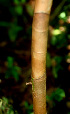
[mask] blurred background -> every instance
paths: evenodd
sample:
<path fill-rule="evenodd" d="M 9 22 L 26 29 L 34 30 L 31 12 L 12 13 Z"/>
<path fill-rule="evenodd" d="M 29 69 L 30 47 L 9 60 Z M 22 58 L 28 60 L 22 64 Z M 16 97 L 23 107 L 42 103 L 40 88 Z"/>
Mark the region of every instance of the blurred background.
<path fill-rule="evenodd" d="M 33 114 L 32 94 L 31 85 L 26 86 L 26 83 L 31 81 L 31 46 L 32 28 L 32 24 L 34 7 L 35 1 L 33 0 L 0 0 L 0 114 Z M 48 114 L 70 114 L 70 64 L 70 0 L 53 0 L 53 4 L 50 17 L 48 35 L 48 48 L 46 61 L 48 62 L 46 64 L 47 68 L 46 70 L 47 74 L 47 92 L 46 99 Z"/>

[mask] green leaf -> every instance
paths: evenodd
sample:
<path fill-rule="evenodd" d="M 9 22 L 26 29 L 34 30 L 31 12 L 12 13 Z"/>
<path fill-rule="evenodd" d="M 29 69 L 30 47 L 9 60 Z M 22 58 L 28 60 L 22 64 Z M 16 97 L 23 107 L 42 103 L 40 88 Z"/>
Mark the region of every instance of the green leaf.
<path fill-rule="evenodd" d="M 0 109 L 2 105 L 2 99 L 0 99 Z"/>
<path fill-rule="evenodd" d="M 27 11 L 31 17 L 32 15 L 33 17 L 33 10 L 31 6 L 27 4 L 26 7 Z"/>
<path fill-rule="evenodd" d="M 15 10 L 18 15 L 22 15 L 23 13 L 23 7 L 19 5 L 20 6 L 16 6 L 15 9 Z"/>
<path fill-rule="evenodd" d="M 23 4 L 27 1 L 25 0 L 14 0 L 14 3 L 18 5 L 20 5 L 22 2 Z"/>
<path fill-rule="evenodd" d="M 13 110 L 9 109 L 7 112 L 7 114 L 15 114 Z"/>
<path fill-rule="evenodd" d="M 28 106 L 30 107 L 27 109 L 32 110 L 33 109 L 33 105 L 32 104 Z"/>
<path fill-rule="evenodd" d="M 14 3 L 18 5 L 20 4 L 20 1 L 18 0 L 14 0 Z"/>
<path fill-rule="evenodd" d="M 57 78 L 58 76 L 57 71 L 55 67 L 54 68 L 53 66 L 52 71 L 54 78 Z"/>
<path fill-rule="evenodd" d="M 56 35 L 55 37 L 54 35 L 51 39 L 51 43 L 54 47 L 56 45 L 57 41 Z"/>
<path fill-rule="evenodd" d="M 29 105 L 28 102 L 25 101 L 24 104 L 24 106 L 26 110 L 27 114 L 30 114 L 33 110 L 33 104 Z"/>
<path fill-rule="evenodd" d="M 21 74 L 21 68 L 17 66 L 12 67 L 19 73 L 17 74 Z"/>
<path fill-rule="evenodd" d="M 61 12 L 63 13 L 60 13 L 59 17 L 61 18 L 65 18 L 66 17 L 66 13 L 65 12 Z"/>
<path fill-rule="evenodd" d="M 8 57 L 7 59 L 8 63 L 8 68 L 12 68 L 13 66 L 13 60 L 14 62 L 13 57 L 9 56 Z"/>
<path fill-rule="evenodd" d="M 66 33 L 65 35 L 64 31 L 62 34 L 57 36 L 57 43 L 56 47 L 58 48 L 62 47 L 66 47 L 67 45 Z"/>
<path fill-rule="evenodd" d="M 8 104 L 8 99 L 5 97 L 1 98 L 3 99 L 3 102 L 5 105 Z"/>
<path fill-rule="evenodd" d="M 60 13 L 59 18 L 60 19 L 64 20 L 65 22 L 67 19 L 67 17 L 65 12 L 61 12 L 63 13 Z"/>
<path fill-rule="evenodd" d="M 68 36 L 68 39 L 70 39 L 70 33 Z"/>
<path fill-rule="evenodd" d="M 67 45 L 66 33 L 64 32 L 60 32 L 59 34 L 56 30 L 56 33 L 55 30 L 53 34 L 55 35 L 52 36 L 51 43 L 52 45 L 57 47 L 58 48 L 63 47 Z"/>
<path fill-rule="evenodd" d="M 53 33 L 52 34 L 56 36 L 57 35 L 61 34 L 61 30 L 57 29 L 53 30 Z"/>
<path fill-rule="evenodd" d="M 22 3 L 25 3 L 27 1 L 25 0 L 21 0 Z"/>
<path fill-rule="evenodd" d="M 49 53 L 47 53 L 47 56 L 46 65 L 48 68 L 51 67 L 51 57 Z"/>
<path fill-rule="evenodd" d="M 15 25 L 12 25 L 8 31 L 8 34 L 11 41 L 15 41 L 17 37 L 19 30 L 20 32 L 23 28 L 19 26 Z"/>
<path fill-rule="evenodd" d="M 24 104 L 24 105 L 27 109 L 28 105 L 28 102 L 25 101 Z"/>
<path fill-rule="evenodd" d="M 15 68 L 12 68 L 12 75 L 16 80 L 17 82 L 19 79 L 19 75 Z"/>
<path fill-rule="evenodd" d="M 57 64 L 60 64 L 63 58 L 60 56 L 55 56 L 53 59 L 55 60 Z"/>
<path fill-rule="evenodd" d="M 49 101 L 52 100 L 50 96 L 46 95 L 46 99 Z"/>
<path fill-rule="evenodd" d="M 34 112 L 33 112 L 29 114 L 34 114 Z"/>
<path fill-rule="evenodd" d="M 51 98 L 54 99 L 59 102 L 65 97 L 65 93 L 63 89 L 58 88 L 52 93 Z"/>

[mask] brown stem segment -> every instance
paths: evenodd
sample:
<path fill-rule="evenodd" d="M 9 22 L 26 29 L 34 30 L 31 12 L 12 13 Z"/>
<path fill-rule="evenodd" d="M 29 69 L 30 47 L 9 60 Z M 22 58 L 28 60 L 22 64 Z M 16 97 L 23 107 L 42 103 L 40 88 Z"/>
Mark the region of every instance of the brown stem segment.
<path fill-rule="evenodd" d="M 35 79 L 32 81 L 33 85 L 32 87 L 33 93 L 33 102 L 34 114 L 46 114 L 46 74 L 44 74 L 41 78 L 37 79 Z"/>
<path fill-rule="evenodd" d="M 52 2 L 52 0 L 36 0 L 35 5 L 34 15 L 33 19 L 32 32 L 32 88 L 33 98 L 33 102 L 34 114 L 46 114 L 46 60 L 47 46 L 48 32 L 48 28 L 49 18 Z"/>

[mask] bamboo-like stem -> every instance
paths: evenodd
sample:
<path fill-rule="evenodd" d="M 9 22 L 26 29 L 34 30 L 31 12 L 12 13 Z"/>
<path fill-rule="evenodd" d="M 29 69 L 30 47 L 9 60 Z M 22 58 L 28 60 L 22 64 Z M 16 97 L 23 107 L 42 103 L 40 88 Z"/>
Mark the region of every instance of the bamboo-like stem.
<path fill-rule="evenodd" d="M 36 0 L 35 3 L 35 7 L 33 20 L 32 31 L 32 88 L 33 98 L 33 102 L 34 114 L 44 114 L 48 113 L 46 111 L 46 59 L 47 47 L 48 31 L 48 27 L 50 12 L 52 4 L 52 0 Z"/>

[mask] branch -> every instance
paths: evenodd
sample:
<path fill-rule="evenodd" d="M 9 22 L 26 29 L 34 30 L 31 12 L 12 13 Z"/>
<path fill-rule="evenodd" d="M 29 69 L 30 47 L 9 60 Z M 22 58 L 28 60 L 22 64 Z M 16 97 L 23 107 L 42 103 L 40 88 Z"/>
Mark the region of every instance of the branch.
<path fill-rule="evenodd" d="M 53 21 L 57 15 L 58 15 L 66 1 L 67 0 L 62 0 L 62 1 L 57 7 L 54 12 L 50 17 L 50 21 Z"/>

